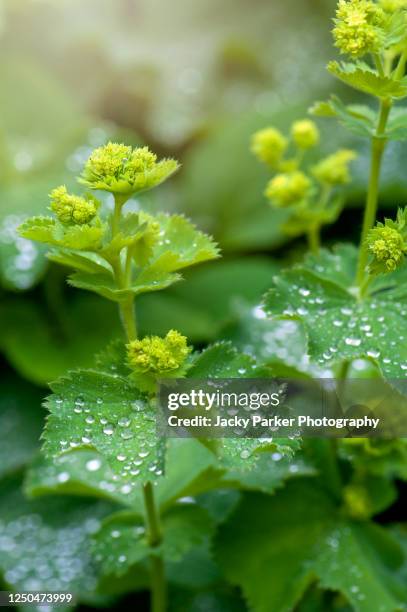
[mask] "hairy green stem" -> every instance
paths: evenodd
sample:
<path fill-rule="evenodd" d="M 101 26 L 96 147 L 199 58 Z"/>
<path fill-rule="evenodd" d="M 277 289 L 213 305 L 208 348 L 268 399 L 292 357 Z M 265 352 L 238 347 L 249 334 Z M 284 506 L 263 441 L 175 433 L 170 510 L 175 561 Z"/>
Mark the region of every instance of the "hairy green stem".
<path fill-rule="evenodd" d="M 119 232 L 122 208 L 125 202 L 121 197 L 115 195 L 114 202 L 114 209 L 112 219 L 112 236 L 114 236 Z"/>
<path fill-rule="evenodd" d="M 129 341 L 133 340 L 137 338 L 137 329 L 135 313 L 134 308 L 134 299 L 135 298 L 131 297 L 127 299 L 120 302 L 119 305 L 120 314 L 122 323 L 126 333 L 126 336 Z"/>
<path fill-rule="evenodd" d="M 166 600 L 166 587 L 164 565 L 162 557 L 158 554 L 153 553 L 150 557 L 151 579 L 151 612 L 165 612 L 167 607 Z M 158 548 L 162 541 L 162 535 L 159 514 L 155 500 L 153 486 L 151 482 L 147 482 L 143 488 L 144 502 L 145 506 L 148 532 L 148 541 L 151 548 Z"/>
<path fill-rule="evenodd" d="M 163 559 L 158 549 L 162 539 L 158 506 L 156 502 L 152 482 L 147 482 L 143 487 L 143 494 L 146 516 L 148 542 L 153 551 L 150 557 L 151 597 L 151 612 L 165 612 L 167 607 L 166 600 L 166 585 L 164 564 Z M 130 296 L 119 303 L 120 316 L 128 341 L 132 341 L 137 338 L 137 329 L 134 305 L 134 296 Z M 122 289 L 129 288 L 131 281 L 132 251 L 128 248 L 124 265 L 120 256 L 110 262 L 118 287 Z M 115 236 L 119 231 L 121 216 L 121 211 L 125 200 L 115 197 L 115 206 L 112 221 L 112 235 Z"/>
<path fill-rule="evenodd" d="M 367 234 L 374 225 L 376 218 L 378 202 L 381 165 L 383 155 L 387 142 L 384 136 L 387 123 L 392 104 L 391 99 L 381 100 L 380 107 L 379 119 L 375 134 L 372 140 L 370 173 L 367 197 L 362 231 L 360 243 L 359 256 L 356 281 L 359 288 L 365 281 L 366 268 L 368 257 L 368 249 L 366 243 Z"/>
<path fill-rule="evenodd" d="M 308 231 L 307 235 L 309 247 L 312 253 L 317 254 L 320 248 L 320 226 L 318 225 L 312 225 Z"/>

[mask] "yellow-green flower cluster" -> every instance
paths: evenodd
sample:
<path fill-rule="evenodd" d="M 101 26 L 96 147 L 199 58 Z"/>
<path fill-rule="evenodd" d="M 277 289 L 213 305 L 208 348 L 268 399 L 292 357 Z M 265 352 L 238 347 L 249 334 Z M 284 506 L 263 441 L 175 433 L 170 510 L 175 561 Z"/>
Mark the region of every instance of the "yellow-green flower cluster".
<path fill-rule="evenodd" d="M 319 142 L 320 136 L 319 131 L 315 123 L 309 119 L 305 119 L 294 122 L 291 128 L 291 133 L 293 140 L 298 148 L 303 149 L 309 149 L 315 147 Z"/>
<path fill-rule="evenodd" d="M 95 149 L 86 163 L 80 182 L 93 189 L 108 191 L 118 196 L 129 197 L 133 194 L 155 187 L 166 179 L 178 169 L 178 163 L 172 159 L 157 161 L 157 156 L 146 147 L 134 148 L 120 144 L 110 142 L 106 145 Z"/>
<path fill-rule="evenodd" d="M 309 178 L 301 171 L 292 171 L 294 172 L 282 173 L 277 175 L 269 181 L 265 194 L 272 202 L 276 207 L 286 207 L 293 204 L 297 204 L 304 200 L 308 193 L 312 184 Z"/>
<path fill-rule="evenodd" d="M 349 166 L 350 162 L 356 159 L 357 155 L 354 151 L 346 149 L 342 149 L 323 159 L 312 168 L 312 172 L 316 179 L 322 183 L 333 186 L 336 185 L 347 184 L 350 180 Z"/>
<path fill-rule="evenodd" d="M 184 363 L 192 349 L 187 344 L 187 338 L 174 330 L 170 330 L 165 338 L 154 336 L 150 336 L 140 340 L 134 340 L 127 345 L 129 366 L 137 373 L 146 374 L 161 375 L 179 369 Z"/>
<path fill-rule="evenodd" d="M 261 161 L 267 164 L 273 168 L 277 167 L 283 156 L 288 146 L 288 141 L 280 131 L 272 127 L 268 127 L 257 132 L 253 135 L 251 145 L 251 150 L 257 157 Z"/>
<path fill-rule="evenodd" d="M 52 191 L 50 195 L 51 203 L 50 208 L 55 214 L 59 221 L 66 225 L 70 225 L 74 224 L 81 225 L 90 223 L 96 215 L 100 203 L 94 197 L 82 197 L 70 194 L 65 186 L 60 186 Z"/>
<path fill-rule="evenodd" d="M 333 30 L 335 45 L 341 52 L 354 58 L 362 57 L 367 54 L 371 54 L 377 53 L 382 49 L 384 42 L 386 19 L 384 12 L 376 3 L 370 0 L 339 0 L 336 13 L 335 26 Z"/>
<path fill-rule="evenodd" d="M 368 518 L 371 512 L 371 501 L 365 488 L 356 484 L 350 484 L 344 488 L 343 495 L 346 510 L 352 518 L 359 519 L 364 519 Z"/>
<path fill-rule="evenodd" d="M 388 225 L 379 224 L 370 231 L 367 238 L 367 243 L 369 251 L 373 257 L 373 261 L 370 267 L 372 273 L 384 273 L 393 271 L 402 265 L 404 261 L 404 257 L 407 252 L 407 245 L 401 232 L 397 229 Z"/>

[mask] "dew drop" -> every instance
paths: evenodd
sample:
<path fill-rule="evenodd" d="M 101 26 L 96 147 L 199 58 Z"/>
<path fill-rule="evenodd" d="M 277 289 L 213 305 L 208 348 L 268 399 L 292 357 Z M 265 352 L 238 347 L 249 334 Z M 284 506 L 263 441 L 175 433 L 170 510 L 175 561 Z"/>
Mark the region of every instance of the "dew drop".
<path fill-rule="evenodd" d="M 348 344 L 346 345 L 356 347 L 360 346 L 361 342 L 361 339 L 357 338 L 345 338 L 345 344 Z"/>
<path fill-rule="evenodd" d="M 88 471 L 93 472 L 99 470 L 101 466 L 101 461 L 98 459 L 91 459 L 93 460 L 89 460 L 86 464 L 86 468 Z"/>

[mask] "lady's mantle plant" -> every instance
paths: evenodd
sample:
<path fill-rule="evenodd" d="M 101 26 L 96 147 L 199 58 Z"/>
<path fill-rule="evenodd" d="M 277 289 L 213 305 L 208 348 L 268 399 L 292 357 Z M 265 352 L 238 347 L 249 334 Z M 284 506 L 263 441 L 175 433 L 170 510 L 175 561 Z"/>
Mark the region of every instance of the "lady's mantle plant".
<path fill-rule="evenodd" d="M 124 206 L 130 198 L 163 182 L 177 170 L 178 164 L 173 160 L 160 160 L 146 147 L 133 149 L 121 144 L 110 143 L 95 150 L 88 160 L 79 181 L 91 190 L 103 190 L 113 194 L 114 210 L 105 216 L 101 202 L 91 193 L 72 195 L 62 185 L 50 193 L 50 210 L 54 216 L 30 218 L 19 229 L 24 237 L 48 244 L 52 249 L 48 255 L 51 260 L 74 269 L 68 281 L 72 286 L 94 292 L 118 304 L 126 336 L 126 342 L 119 341 L 98 357 L 95 369 L 72 372 L 51 385 L 54 394 L 46 401 L 50 412 L 44 434 L 44 449 L 50 461 L 67 461 L 76 477 L 103 495 L 125 504 L 133 510 L 123 523 L 120 515 L 108 518 L 109 527 L 101 531 L 95 541 L 95 558 L 104 573 L 122 575 L 138 562 L 150 557 L 152 600 L 152 609 L 157 612 L 166 609 L 166 590 L 163 561 L 175 561 L 186 550 L 207 538 L 211 528 L 197 509 L 171 510 L 172 514 L 161 516 L 152 485 L 165 473 L 166 439 L 157 435 L 157 410 L 154 398 L 158 379 L 177 377 L 217 377 L 250 376 L 256 372 L 253 358 L 240 354 L 226 343 L 220 343 L 199 354 L 189 346 L 185 337 L 175 330 L 169 330 L 164 339 L 153 335 L 138 339 L 134 303 L 139 294 L 164 289 L 180 279 L 179 271 L 186 267 L 219 257 L 218 249 L 210 237 L 200 232 L 184 216 L 151 215 L 143 211 L 125 213 Z M 226 469 L 243 470 L 256 465 L 260 451 L 278 449 L 280 453 L 289 453 L 296 444 L 290 441 L 250 440 L 229 439 L 215 444 L 207 442 L 202 451 L 216 458 L 220 477 Z M 110 534 L 116 521 L 125 535 L 113 543 Z M 214 488 L 213 477 L 203 486 L 203 490 Z M 176 530 L 179 520 L 182 525 L 182 533 Z M 144 499 L 144 510 L 140 504 L 140 492 Z"/>
<path fill-rule="evenodd" d="M 314 254 L 307 257 L 303 263 L 277 277 L 274 286 L 266 296 L 266 309 L 270 315 L 299 318 L 308 332 L 310 357 L 323 367 L 359 358 L 367 358 L 377 363 L 384 376 L 391 379 L 404 378 L 407 374 L 407 341 L 403 331 L 406 326 L 407 309 L 406 304 L 407 291 L 405 259 L 406 251 L 406 210 L 399 210 L 396 221 L 388 220 L 375 226 L 378 203 L 381 162 L 388 140 L 407 140 L 407 110 L 394 104 L 407 96 L 407 79 L 405 75 L 407 56 L 407 8 L 404 2 L 374 2 L 370 0 L 340 0 L 334 21 L 333 35 L 336 47 L 347 58 L 344 62 L 333 61 L 328 64 L 329 72 L 351 87 L 370 96 L 376 103 L 375 107 L 360 105 L 345 105 L 334 95 L 328 102 L 317 103 L 311 111 L 314 115 L 337 118 L 341 124 L 360 136 L 369 138 L 371 142 L 371 166 L 362 233 L 358 252 L 350 245 L 341 245 L 331 253 L 325 250 L 318 252 L 318 233 L 322 224 L 334 220 L 342 207 L 330 200 L 336 189 L 350 180 L 348 164 L 356 155 L 351 151 L 342 150 L 303 171 L 304 153 L 319 142 L 319 133 L 314 123 L 307 120 L 294 123 L 291 130 L 291 140 L 295 154 L 287 156 L 289 142 L 277 129 L 268 128 L 253 135 L 252 151 L 278 174 L 269 183 L 265 193 L 272 205 L 290 207 L 294 214 L 288 222 L 295 233 L 306 232 Z"/>

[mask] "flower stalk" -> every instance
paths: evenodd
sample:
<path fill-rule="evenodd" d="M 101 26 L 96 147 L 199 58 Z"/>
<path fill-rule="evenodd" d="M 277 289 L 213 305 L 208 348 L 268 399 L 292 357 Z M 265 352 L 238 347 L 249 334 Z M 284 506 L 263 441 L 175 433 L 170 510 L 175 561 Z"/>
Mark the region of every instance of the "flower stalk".
<path fill-rule="evenodd" d="M 380 110 L 379 119 L 376 132 L 372 139 L 371 152 L 371 160 L 369 182 L 360 245 L 356 282 L 359 287 L 363 285 L 365 280 L 368 257 L 368 248 L 366 244 L 366 239 L 369 231 L 373 226 L 375 222 L 377 213 L 379 193 L 379 186 L 382 160 L 387 142 L 387 140 L 384 136 L 388 119 L 392 105 L 391 99 L 383 99 L 380 104 Z"/>
<path fill-rule="evenodd" d="M 164 562 L 157 549 L 150 556 L 151 600 L 151 612 L 166 612 L 166 586 Z M 143 487 L 143 497 L 146 516 L 147 538 L 150 548 L 155 550 L 160 546 L 162 539 L 158 506 L 156 502 L 152 482 L 147 482 Z M 121 321 L 126 335 L 127 341 L 131 342 L 137 339 L 137 330 L 134 297 L 132 296 L 119 302 L 119 309 Z M 129 287 L 131 279 L 132 256 L 129 246 L 127 249 L 124 270 L 119 256 L 113 265 L 114 274 L 118 287 L 125 289 Z M 126 199 L 116 196 L 111 228 L 113 237 L 118 233 L 120 224 L 122 209 Z"/>

